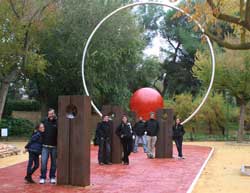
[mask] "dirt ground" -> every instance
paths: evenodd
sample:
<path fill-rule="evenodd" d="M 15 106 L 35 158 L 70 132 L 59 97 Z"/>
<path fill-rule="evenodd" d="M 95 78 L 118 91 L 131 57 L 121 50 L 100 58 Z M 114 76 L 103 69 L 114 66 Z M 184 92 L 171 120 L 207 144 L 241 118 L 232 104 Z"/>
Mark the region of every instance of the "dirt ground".
<path fill-rule="evenodd" d="M 237 144 L 234 142 L 195 142 L 194 145 L 210 146 L 215 148 L 214 153 L 211 158 L 196 185 L 194 189 L 193 193 L 243 193 L 250 192 L 250 176 L 241 176 L 240 169 L 242 165 L 250 165 L 250 144 Z"/>
<path fill-rule="evenodd" d="M 23 154 L 24 146 L 25 146 L 27 142 L 21 141 L 23 142 L 19 142 L 19 141 L 17 142 L 0 142 L 1 143 L 10 144 L 14 145 L 20 149 L 21 151 L 22 152 L 18 155 L 10 156 L 11 157 L 0 158 L 0 168 L 2 168 L 16 164 L 24 161 L 28 160 L 28 153 Z"/>
<path fill-rule="evenodd" d="M 250 176 L 242 176 L 240 173 L 240 169 L 242 165 L 250 165 L 250 144 L 237 144 L 233 142 L 187 142 L 187 144 L 215 147 L 215 151 L 207 165 L 194 189 L 193 193 L 243 193 L 250 192 Z M 21 153 L 20 155 L 3 158 L 0 159 L 0 168 L 6 167 L 12 165 L 22 162 L 28 159 L 28 154 Z M 15 145 L 22 150 L 26 142 L 7 142 L 7 143 Z M 187 158 L 188 155 L 185 155 L 185 151 L 184 154 Z"/>

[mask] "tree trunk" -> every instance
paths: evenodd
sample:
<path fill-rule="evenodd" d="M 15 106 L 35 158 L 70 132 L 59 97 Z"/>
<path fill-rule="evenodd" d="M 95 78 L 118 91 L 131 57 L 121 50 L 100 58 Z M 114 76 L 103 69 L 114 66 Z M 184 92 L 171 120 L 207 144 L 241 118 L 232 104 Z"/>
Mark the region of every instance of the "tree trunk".
<path fill-rule="evenodd" d="M 1 81 L 0 96 L 0 120 L 2 119 L 4 108 L 8 92 L 9 87 L 11 82 L 16 78 L 17 73 L 17 69 L 15 69 L 11 71 L 10 74 L 9 74 Z"/>
<path fill-rule="evenodd" d="M 238 142 L 242 142 L 244 137 L 244 128 L 245 114 L 245 110 L 246 106 L 245 103 L 241 103 L 240 106 L 240 113 L 239 122 L 239 126 L 237 140 Z"/>
<path fill-rule="evenodd" d="M 7 94 L 8 94 L 8 90 L 10 85 L 10 83 L 6 81 L 5 81 L 1 83 L 0 94 L 0 120 L 2 119 L 4 108 L 6 100 Z"/>
<path fill-rule="evenodd" d="M 41 100 L 41 115 L 42 119 L 46 116 L 48 111 L 47 102 L 46 100 Z"/>

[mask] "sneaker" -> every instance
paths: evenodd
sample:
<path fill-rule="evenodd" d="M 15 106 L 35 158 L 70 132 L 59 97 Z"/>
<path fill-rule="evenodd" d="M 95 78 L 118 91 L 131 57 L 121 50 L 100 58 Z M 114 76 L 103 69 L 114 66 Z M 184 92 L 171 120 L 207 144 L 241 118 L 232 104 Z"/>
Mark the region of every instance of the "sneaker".
<path fill-rule="evenodd" d="M 45 184 L 45 179 L 41 178 L 39 182 L 41 184 Z"/>
<path fill-rule="evenodd" d="M 110 162 L 108 162 L 107 165 L 112 165 L 112 163 Z"/>
<path fill-rule="evenodd" d="M 24 178 L 27 183 L 35 183 L 35 182 L 32 178 L 31 176 L 25 176 L 25 178 Z"/>
<path fill-rule="evenodd" d="M 102 162 L 100 162 L 99 165 L 104 165 L 104 163 Z"/>
<path fill-rule="evenodd" d="M 50 181 L 51 184 L 56 184 L 56 179 L 55 178 L 51 178 Z"/>

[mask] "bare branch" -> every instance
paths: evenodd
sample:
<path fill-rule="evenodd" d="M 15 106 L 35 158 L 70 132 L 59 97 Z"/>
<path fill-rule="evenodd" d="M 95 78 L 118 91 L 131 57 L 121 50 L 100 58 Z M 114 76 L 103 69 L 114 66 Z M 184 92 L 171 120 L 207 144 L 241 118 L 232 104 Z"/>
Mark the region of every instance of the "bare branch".
<path fill-rule="evenodd" d="M 49 6 L 51 2 L 48 2 L 48 3 L 44 5 L 40 10 L 40 8 L 36 10 L 32 16 L 31 17 L 29 21 L 29 26 L 30 26 L 35 18 L 39 15 L 41 15 L 44 10 Z"/>
<path fill-rule="evenodd" d="M 222 13 L 221 12 L 219 8 L 214 4 L 213 0 L 207 0 L 208 5 L 209 5 L 212 10 L 213 14 L 214 17 L 220 20 L 221 20 L 231 23 L 241 26 L 245 28 L 249 31 L 250 31 L 250 22 L 244 21 L 246 20 L 241 20 L 240 18 L 229 15 Z M 249 0 L 248 1 L 249 3 Z"/>
<path fill-rule="evenodd" d="M 250 49 L 250 42 L 244 43 L 231 43 L 227 41 L 221 39 L 209 32 L 210 31 L 205 31 L 205 34 L 210 37 L 210 38 L 216 42 L 221 46 L 229 49 L 236 50 L 246 50 Z"/>
<path fill-rule="evenodd" d="M 181 44 L 179 41 L 178 44 L 176 48 L 175 47 L 175 51 L 174 56 L 172 61 L 175 62 L 176 62 L 178 51 Z"/>
<path fill-rule="evenodd" d="M 20 17 L 17 11 L 13 2 L 11 1 L 13 0 L 9 0 L 10 5 L 12 10 L 17 18 L 20 19 Z"/>

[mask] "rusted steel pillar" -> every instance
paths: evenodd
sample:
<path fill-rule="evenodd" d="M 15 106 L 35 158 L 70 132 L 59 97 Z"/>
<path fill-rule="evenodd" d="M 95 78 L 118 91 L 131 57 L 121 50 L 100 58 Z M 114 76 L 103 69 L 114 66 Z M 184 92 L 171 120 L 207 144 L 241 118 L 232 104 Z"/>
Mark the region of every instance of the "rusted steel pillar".
<path fill-rule="evenodd" d="M 81 186 L 86 186 L 90 185 L 90 130 L 91 108 L 90 98 L 86 96 L 60 96 L 58 103 L 58 143 L 57 176 L 57 180 L 58 184 L 66 185 Z"/>
<path fill-rule="evenodd" d="M 172 158 L 173 156 L 173 151 L 172 134 L 172 130 L 174 118 L 174 114 L 173 109 L 159 109 L 156 114 L 157 120 L 159 123 L 159 127 L 160 127 L 159 131 L 158 136 L 156 147 L 156 158 Z"/>

